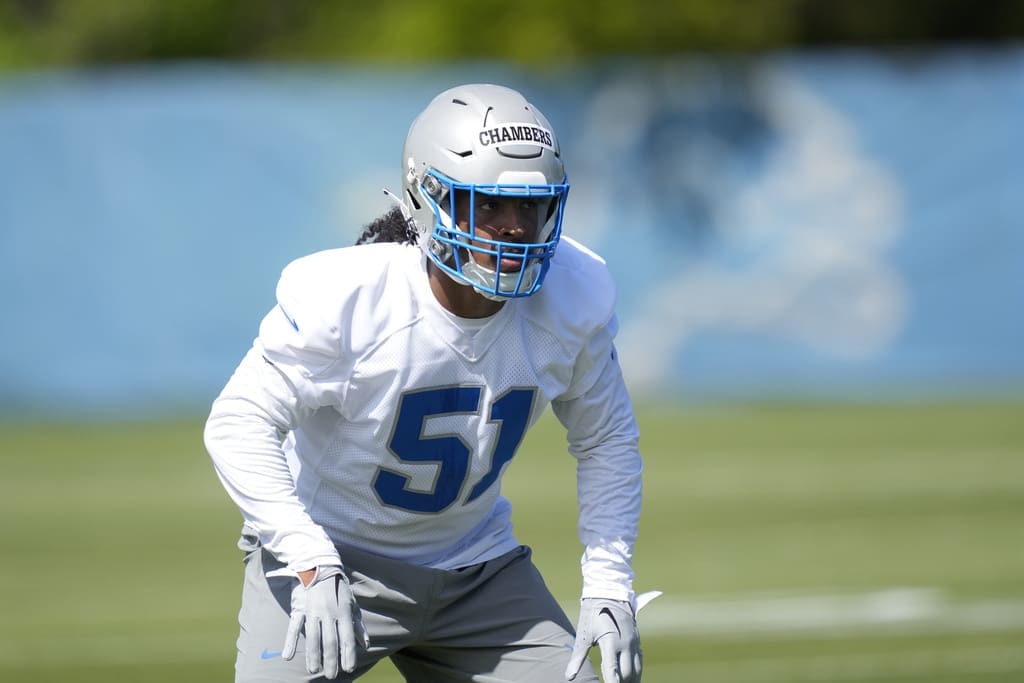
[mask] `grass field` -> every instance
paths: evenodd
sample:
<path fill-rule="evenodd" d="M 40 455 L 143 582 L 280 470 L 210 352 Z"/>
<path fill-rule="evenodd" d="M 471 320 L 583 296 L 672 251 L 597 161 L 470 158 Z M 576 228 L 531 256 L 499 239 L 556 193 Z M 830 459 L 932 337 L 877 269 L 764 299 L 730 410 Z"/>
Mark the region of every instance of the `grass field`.
<path fill-rule="evenodd" d="M 1024 404 L 973 403 L 952 405 L 763 405 L 640 410 L 646 469 L 646 499 L 636 560 L 638 590 L 661 589 L 666 594 L 639 615 L 646 656 L 645 683 L 851 681 L 1024 682 Z M 0 569 L 0 681 L 209 682 L 231 680 L 241 566 L 234 546 L 240 518 L 217 482 L 201 443 L 201 419 L 156 424 L 0 426 L 2 550 Z M 520 539 L 530 545 L 556 596 L 572 606 L 579 589 L 572 462 L 554 425 L 548 417 L 528 438 L 505 480 Z M 400 680 L 388 664 L 363 679 L 369 683 Z"/>

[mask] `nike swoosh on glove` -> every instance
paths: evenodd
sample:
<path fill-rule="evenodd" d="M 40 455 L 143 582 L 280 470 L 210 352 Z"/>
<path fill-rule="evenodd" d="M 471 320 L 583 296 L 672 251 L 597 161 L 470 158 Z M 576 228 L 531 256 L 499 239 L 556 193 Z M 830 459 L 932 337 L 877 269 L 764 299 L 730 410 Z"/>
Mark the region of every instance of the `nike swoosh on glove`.
<path fill-rule="evenodd" d="M 642 668 L 642 657 L 639 635 L 633 609 L 630 602 L 599 598 L 584 598 L 581 602 L 581 608 L 573 650 L 565 674 L 567 680 L 572 681 L 577 676 L 590 649 L 595 645 L 599 647 L 601 658 L 601 673 L 604 683 L 640 683 Z"/>

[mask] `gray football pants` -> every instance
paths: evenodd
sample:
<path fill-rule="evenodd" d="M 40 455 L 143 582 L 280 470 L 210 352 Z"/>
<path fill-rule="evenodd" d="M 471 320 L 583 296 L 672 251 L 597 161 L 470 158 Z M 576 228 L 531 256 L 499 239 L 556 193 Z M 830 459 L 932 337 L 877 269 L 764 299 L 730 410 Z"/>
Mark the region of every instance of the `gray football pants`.
<path fill-rule="evenodd" d="M 524 546 L 491 561 L 454 571 L 420 567 L 343 547 L 339 550 L 372 644 L 368 652 L 360 648 L 354 674 L 341 673 L 336 682 L 355 680 L 383 658 L 388 656 L 409 683 L 562 683 L 574 639 L 574 627 L 547 588 L 531 560 L 531 551 Z M 266 578 L 265 573 L 283 566 L 256 544 L 254 538 L 245 535 L 240 543 L 246 554 L 235 683 L 322 681 L 329 679 L 305 672 L 305 643 L 301 637 L 295 658 L 286 662 L 280 655 L 289 619 L 291 591 L 296 579 L 285 577 Z M 576 681 L 594 683 L 598 680 L 588 661 Z"/>

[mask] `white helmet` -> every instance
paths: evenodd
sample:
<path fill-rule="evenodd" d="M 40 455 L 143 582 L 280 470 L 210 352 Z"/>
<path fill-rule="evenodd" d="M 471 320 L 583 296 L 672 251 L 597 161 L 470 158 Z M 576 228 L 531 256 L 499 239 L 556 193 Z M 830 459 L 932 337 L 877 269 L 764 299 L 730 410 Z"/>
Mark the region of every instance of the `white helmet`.
<path fill-rule="evenodd" d="M 569 187 L 556 138 L 545 116 L 514 90 L 497 85 L 474 84 L 456 87 L 439 94 L 412 123 L 403 151 L 403 203 L 416 224 L 420 243 L 435 264 L 457 282 L 474 287 L 481 295 L 496 300 L 528 296 L 539 290 L 560 236 L 564 206 Z M 525 196 L 550 199 L 534 242 L 523 244 L 485 238 L 476 234 L 472 214 L 469 218 L 468 232 L 459 228 L 454 219 L 455 190 L 470 192 L 471 207 L 473 192 L 496 196 Z M 497 263 L 510 259 L 520 261 L 518 270 L 491 270 L 475 262 L 468 251 L 492 255 Z"/>

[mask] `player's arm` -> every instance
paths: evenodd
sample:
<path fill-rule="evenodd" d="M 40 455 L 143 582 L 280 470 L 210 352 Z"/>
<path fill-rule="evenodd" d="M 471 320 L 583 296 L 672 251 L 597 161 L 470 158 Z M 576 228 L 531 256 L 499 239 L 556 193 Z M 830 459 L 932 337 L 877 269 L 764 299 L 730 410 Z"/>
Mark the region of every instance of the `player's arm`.
<path fill-rule="evenodd" d="M 258 338 L 213 405 L 205 430 L 205 441 L 221 481 L 266 549 L 287 567 L 267 574 L 293 576 L 289 623 L 282 647 L 282 657 L 289 660 L 296 655 L 301 631 L 306 631 L 305 655 L 307 672 L 333 678 L 342 670 L 350 672 L 355 668 L 357 647 L 369 648 L 368 636 L 337 551 L 325 531 L 310 517 L 296 493 L 293 477 L 281 443 L 286 434 L 296 428 L 318 408 L 338 401 L 339 384 L 332 372 L 341 356 L 337 336 L 340 327 L 324 323 L 317 314 L 316 297 L 301 269 L 287 268 L 278 287 L 279 305 L 264 318 Z"/>
<path fill-rule="evenodd" d="M 594 383 L 580 396 L 566 400 L 557 400 L 552 403 L 554 413 L 566 428 L 570 452 L 577 460 L 577 481 L 579 512 L 578 534 L 584 547 L 582 560 L 583 582 L 582 597 L 607 598 L 632 602 L 634 598 L 632 561 L 633 547 L 637 537 L 641 503 L 643 462 L 639 451 L 639 433 L 632 406 L 613 347 L 609 344 L 605 361 L 596 373 Z"/>
<path fill-rule="evenodd" d="M 335 548 L 324 530 L 312 520 L 296 493 L 293 478 L 282 445 L 283 439 L 320 407 L 340 401 L 335 370 L 341 358 L 340 325 L 325 318 L 325 311 L 331 310 L 331 303 L 323 301 L 320 285 L 324 261 L 306 258 L 293 263 L 284 269 L 277 287 L 277 304 L 262 320 L 257 339 L 212 406 L 204 434 L 207 447 L 223 485 L 265 547 L 292 572 L 311 570 L 322 564 L 340 564 Z"/>
<path fill-rule="evenodd" d="M 632 553 L 637 534 L 640 510 L 642 463 L 638 447 L 638 429 L 612 341 L 615 328 L 614 317 L 588 344 L 577 363 L 575 387 L 584 389 L 551 403 L 555 414 L 567 429 L 570 451 L 577 459 L 577 477 L 579 512 L 579 535 L 585 549 L 582 559 L 583 587 L 576 638 L 566 671 L 566 679 L 575 679 L 592 646 L 600 647 L 603 680 L 625 683 L 639 683 L 642 670 L 642 658 L 636 620 L 637 605 L 633 587 Z"/>

